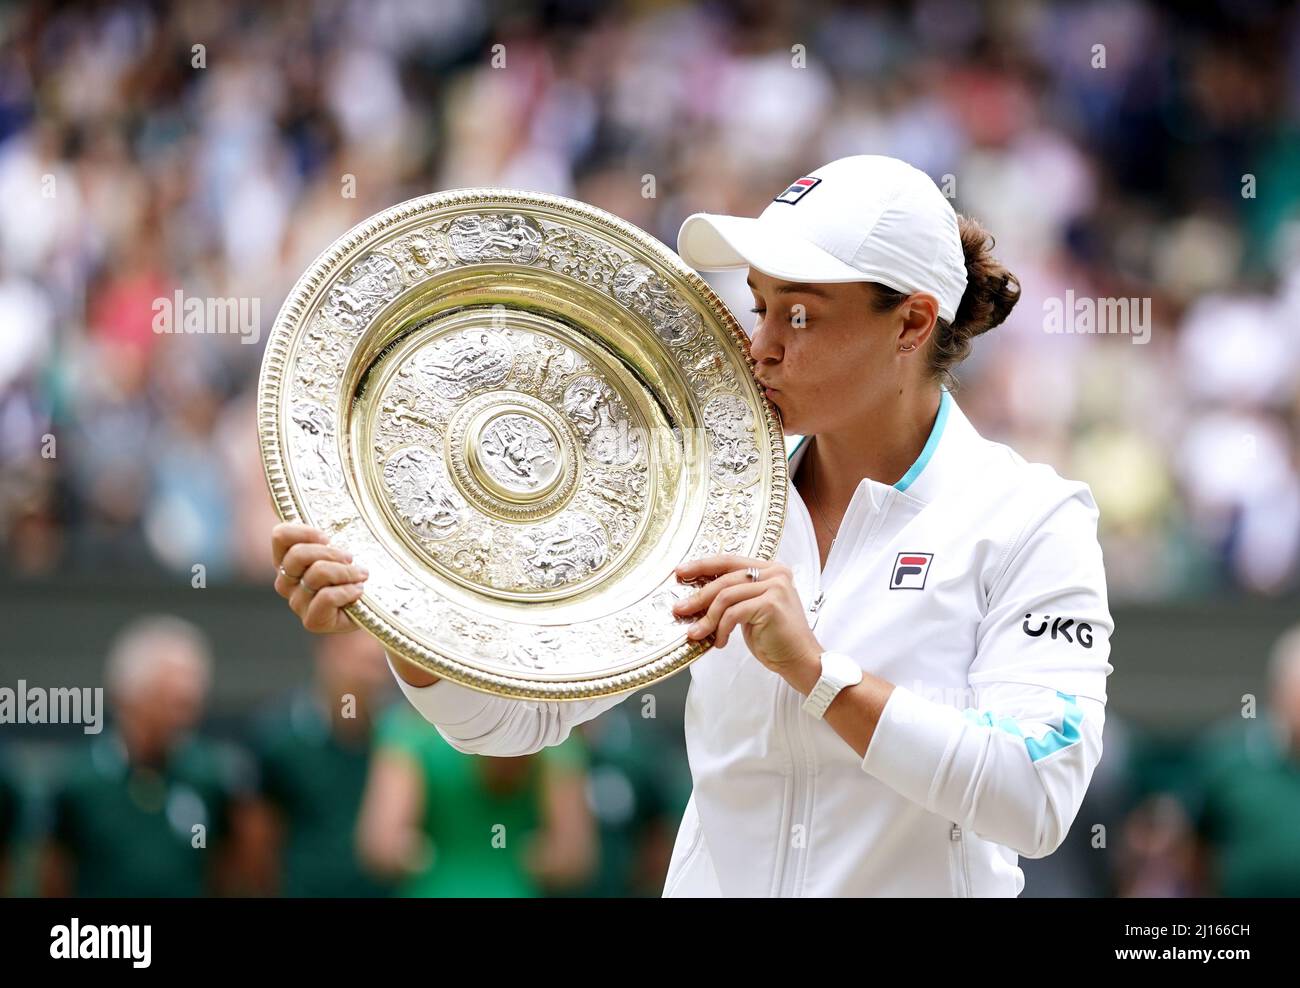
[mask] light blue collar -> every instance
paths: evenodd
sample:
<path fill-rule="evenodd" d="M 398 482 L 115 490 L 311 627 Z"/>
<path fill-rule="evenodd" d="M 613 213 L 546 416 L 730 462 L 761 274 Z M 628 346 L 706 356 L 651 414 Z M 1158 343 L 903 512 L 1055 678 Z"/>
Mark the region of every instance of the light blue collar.
<path fill-rule="evenodd" d="M 905 491 L 923 471 L 931 458 L 944 430 L 952 401 L 949 391 L 946 387 L 941 389 L 941 398 L 935 421 L 925 445 L 917 459 L 905 474 L 894 486 L 900 491 Z"/>
<path fill-rule="evenodd" d="M 899 491 L 905 491 L 922 473 L 932 457 L 942 435 L 949 415 L 952 399 L 948 388 L 942 386 L 940 404 L 930 434 L 920 454 L 901 479 L 892 486 Z M 795 456 L 810 437 L 802 437 L 788 457 L 788 462 L 792 462 Z"/>

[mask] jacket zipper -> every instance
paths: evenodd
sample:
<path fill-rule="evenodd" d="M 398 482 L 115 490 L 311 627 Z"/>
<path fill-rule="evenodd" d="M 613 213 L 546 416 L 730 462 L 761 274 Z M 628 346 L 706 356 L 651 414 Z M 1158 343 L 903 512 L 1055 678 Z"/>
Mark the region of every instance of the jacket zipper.
<path fill-rule="evenodd" d="M 796 808 L 802 805 L 805 773 L 801 763 L 806 763 L 807 753 L 803 742 L 800 722 L 802 698 L 798 692 L 783 682 L 778 684 L 778 698 L 786 691 L 790 695 L 784 704 L 778 700 L 776 715 L 778 722 L 787 721 L 782 725 L 791 761 L 791 786 L 784 816 L 786 830 L 778 836 L 782 843 L 778 850 L 773 883 L 775 897 L 788 896 L 787 885 L 793 885 L 791 859 L 794 823 L 799 822 L 810 827 L 810 821 L 795 821 Z M 819 566 L 815 566 L 817 595 L 807 611 L 813 618 L 809 628 L 815 628 L 821 606 L 825 595 L 821 585 L 822 574 Z M 811 835 L 805 832 L 802 850 L 807 853 Z"/>
<path fill-rule="evenodd" d="M 695 833 L 684 855 L 670 890 L 674 893 L 682 882 L 702 844 L 703 830 L 702 823 L 698 818 L 697 812 Z M 669 889 L 665 889 L 663 897 L 672 897 Z"/>
<path fill-rule="evenodd" d="M 793 852 L 794 826 L 799 822 L 811 829 L 811 820 L 795 820 L 795 811 L 806 802 L 806 766 L 808 751 L 804 744 L 802 725 L 802 696 L 796 691 L 789 687 L 787 735 L 792 766 L 792 781 L 786 832 L 782 836 L 785 845 L 778 857 L 777 897 L 786 897 L 792 895 L 798 872 L 797 864 L 792 868 L 790 859 Z M 817 578 L 817 595 L 808 609 L 813 618 L 810 627 L 815 628 L 825 593 L 820 584 L 821 574 L 819 570 Z M 803 833 L 803 845 L 800 849 L 804 854 L 808 853 L 811 833 Z"/>
<path fill-rule="evenodd" d="M 780 871 L 777 889 L 777 897 L 789 897 L 788 886 L 793 884 L 792 877 L 798 865 L 790 860 L 793 855 L 794 826 L 803 821 L 795 819 L 795 814 L 802 803 L 802 775 L 799 764 L 803 756 L 802 744 L 798 736 L 798 723 L 791 715 L 799 713 L 797 705 L 793 706 L 799 695 L 782 682 L 782 689 L 792 694 L 789 700 L 784 704 L 792 770 L 790 808 L 785 831 L 782 837 L 785 845 L 780 861 Z"/>
<path fill-rule="evenodd" d="M 959 897 L 972 897 L 972 892 L 963 831 L 959 824 L 954 822 L 950 829 L 950 844 L 957 844 L 950 852 L 950 861 L 955 872 L 959 891 Z"/>
<path fill-rule="evenodd" d="M 775 894 L 779 897 L 787 895 L 787 885 L 794 886 L 794 878 L 786 879 L 792 872 L 790 861 L 795 809 L 803 804 L 808 752 L 803 742 L 802 705 L 803 699 L 797 691 L 787 685 L 790 696 L 787 709 L 794 720 L 785 728 L 791 760 L 792 784 L 785 817 L 789 830 L 781 835 L 782 845 L 778 852 L 774 878 Z M 819 561 L 812 566 L 815 576 L 816 595 L 808 610 L 812 617 L 810 629 L 815 629 L 825 597 L 822 581 L 823 574 Z M 803 853 L 808 854 L 811 841 L 811 820 L 800 820 L 809 830 L 804 834 Z M 812 530 L 812 519 L 805 506 L 804 513 Z M 778 721 L 780 718 L 780 706 L 778 702 Z M 814 545 L 817 539 L 813 533 Z"/>
<path fill-rule="evenodd" d="M 813 615 L 813 621 L 811 627 L 815 628 L 819 615 L 819 610 L 824 598 L 824 591 L 819 590 L 818 594 L 810 608 L 810 611 Z"/>
<path fill-rule="evenodd" d="M 788 827 L 793 828 L 795 808 L 801 805 L 807 772 L 807 751 L 802 740 L 802 697 L 793 687 L 788 687 L 791 699 L 787 707 L 793 714 L 793 731 L 786 727 L 792 770 L 792 784 L 785 817 Z M 790 859 L 792 831 L 781 835 L 782 847 L 778 850 L 774 881 L 777 897 L 786 895 L 786 886 L 794 884 L 793 878 L 787 883 L 787 875 L 791 872 Z M 816 579 L 816 595 L 808 610 L 812 617 L 810 628 L 815 629 L 825 597 L 825 591 L 822 584 L 823 572 L 818 560 L 812 566 Z M 868 534 L 866 545 L 871 543 L 884 519 L 886 505 L 882 505 Z M 810 819 L 802 822 L 808 828 L 802 849 L 807 855 L 812 839 Z M 804 514 L 812 530 L 812 519 L 805 506 Z M 780 721 L 780 702 L 776 709 Z M 800 737 L 796 749 L 795 735 Z M 834 552 L 833 547 L 827 561 Z M 814 545 L 817 539 L 813 533 Z"/>

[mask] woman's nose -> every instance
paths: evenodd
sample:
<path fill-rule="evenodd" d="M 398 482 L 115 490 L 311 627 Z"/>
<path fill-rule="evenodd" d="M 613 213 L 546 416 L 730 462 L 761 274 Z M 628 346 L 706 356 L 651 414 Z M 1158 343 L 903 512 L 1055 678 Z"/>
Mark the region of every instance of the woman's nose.
<path fill-rule="evenodd" d="M 750 348 L 751 354 L 755 360 L 761 361 L 765 359 L 780 360 L 783 350 L 767 319 L 763 319 L 756 325 L 750 337 Z"/>

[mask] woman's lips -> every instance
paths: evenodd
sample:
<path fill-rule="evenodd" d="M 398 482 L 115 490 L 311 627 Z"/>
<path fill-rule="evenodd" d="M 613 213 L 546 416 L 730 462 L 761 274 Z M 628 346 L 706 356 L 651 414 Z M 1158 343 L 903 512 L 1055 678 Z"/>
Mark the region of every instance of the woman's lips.
<path fill-rule="evenodd" d="M 764 388 L 764 392 L 766 396 L 771 400 L 774 396 L 779 393 L 776 389 L 768 388 Z"/>

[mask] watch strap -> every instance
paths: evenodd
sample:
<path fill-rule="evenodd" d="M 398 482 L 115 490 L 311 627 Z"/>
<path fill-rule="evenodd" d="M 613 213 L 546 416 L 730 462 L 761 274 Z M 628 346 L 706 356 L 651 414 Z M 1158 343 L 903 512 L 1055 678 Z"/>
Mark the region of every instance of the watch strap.
<path fill-rule="evenodd" d="M 822 669 L 820 677 L 802 704 L 803 710 L 818 720 L 823 719 L 825 711 L 842 689 L 860 682 L 863 677 L 863 670 L 852 659 L 839 653 L 823 652 L 821 657 Z"/>

